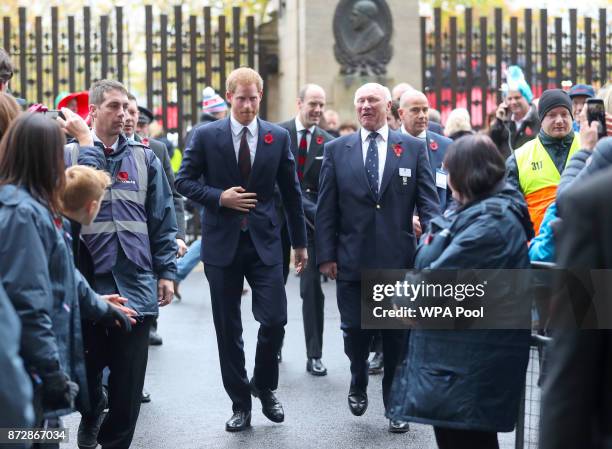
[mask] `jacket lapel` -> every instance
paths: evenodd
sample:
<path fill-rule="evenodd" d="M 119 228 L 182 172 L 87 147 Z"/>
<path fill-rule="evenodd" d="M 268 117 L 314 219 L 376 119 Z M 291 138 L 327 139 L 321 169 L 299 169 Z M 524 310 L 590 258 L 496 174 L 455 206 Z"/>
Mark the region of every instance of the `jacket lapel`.
<path fill-rule="evenodd" d="M 298 141 L 297 132 L 295 124 L 295 120 L 291 120 L 288 127 L 289 131 L 291 143 L 291 150 L 295 159 L 297 160 L 298 152 Z"/>
<path fill-rule="evenodd" d="M 321 137 L 318 127 L 315 127 L 313 134 L 311 138 L 310 146 L 307 153 L 307 158 L 305 163 L 304 172 L 305 176 L 313 164 L 317 156 L 321 156 L 323 153 L 323 148 L 324 144 L 318 144 L 317 141 L 319 137 Z"/>
<path fill-rule="evenodd" d="M 251 173 L 249 179 L 248 188 L 253 184 L 253 179 L 257 179 L 258 173 L 265 165 L 266 152 L 267 148 L 264 147 L 269 145 L 264 142 L 265 135 L 272 131 L 263 121 L 258 118 L 257 120 L 258 124 L 258 137 L 255 155 L 255 159 L 252 164 Z"/>
<path fill-rule="evenodd" d="M 379 190 L 379 197 L 382 197 L 391 180 L 393 175 L 397 171 L 397 167 L 401 156 L 397 157 L 392 147 L 397 144 L 403 145 L 403 140 L 397 133 L 393 133 L 390 131 L 388 136 L 387 145 L 387 150 L 385 162 L 385 166 Z"/>
<path fill-rule="evenodd" d="M 366 175 L 363 160 L 361 134 L 359 131 L 354 133 L 353 138 L 347 145 L 346 151 L 349 151 L 349 159 L 352 171 L 357 181 L 362 185 L 369 194 L 372 199 L 377 200 L 369 185 Z"/>
<path fill-rule="evenodd" d="M 235 185 L 240 185 L 240 176 L 232 137 L 232 133 L 230 119 L 222 119 L 217 127 L 217 141 L 224 160 L 231 176 L 234 179 Z"/>

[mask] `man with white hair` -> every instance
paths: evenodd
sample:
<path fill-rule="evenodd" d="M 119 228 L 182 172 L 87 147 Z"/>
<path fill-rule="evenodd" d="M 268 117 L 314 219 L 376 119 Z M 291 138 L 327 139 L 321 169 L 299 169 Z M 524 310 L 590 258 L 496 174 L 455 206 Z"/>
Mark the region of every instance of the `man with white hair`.
<path fill-rule="evenodd" d="M 402 96 L 406 91 L 410 91 L 415 89 L 410 84 L 403 82 L 400 83 L 393 87 L 392 93 L 392 97 L 393 101 L 395 101 L 399 102 Z"/>
<path fill-rule="evenodd" d="M 424 226 L 439 213 L 438 202 L 434 181 L 427 158 L 425 143 L 418 139 L 389 129 L 386 118 L 391 105 L 391 95 L 388 88 L 375 83 L 367 83 L 355 92 L 355 110 L 361 126 L 360 131 L 334 140 L 326 144 L 320 176 L 318 205 L 315 219 L 317 263 L 321 272 L 332 279 L 337 279 L 337 300 L 340 312 L 345 351 L 350 360 L 351 382 L 348 397 L 349 408 L 354 415 L 361 416 L 367 409 L 368 359 L 370 343 L 374 331 L 361 328 L 361 271 L 369 269 L 406 269 L 412 267 L 416 246 L 412 222 L 413 212 L 417 206 Z M 397 330 L 382 330 L 384 360 L 383 401 L 387 405 L 394 372 L 401 355 L 405 332 Z M 408 430 L 408 423 L 390 420 L 389 431 L 404 432 Z"/>

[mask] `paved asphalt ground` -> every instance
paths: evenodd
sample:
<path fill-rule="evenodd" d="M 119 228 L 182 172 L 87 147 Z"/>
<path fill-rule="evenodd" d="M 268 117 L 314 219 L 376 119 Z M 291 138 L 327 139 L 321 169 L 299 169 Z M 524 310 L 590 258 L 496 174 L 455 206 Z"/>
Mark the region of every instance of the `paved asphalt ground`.
<path fill-rule="evenodd" d="M 306 361 L 298 278 L 290 274 L 287 287 L 288 303 L 288 320 L 277 394 L 284 407 L 286 418 L 283 424 L 274 424 L 262 415 L 258 398 L 253 400 L 252 428 L 244 432 L 229 433 L 224 430 L 224 423 L 231 415 L 231 404 L 222 385 L 207 281 L 200 265 L 181 285 L 182 302 L 174 302 L 161 311 L 159 331 L 164 340 L 163 346 L 150 348 L 146 384 L 153 401 L 142 405 L 132 447 L 145 449 L 248 448 L 335 448 L 373 448 L 377 449 L 398 448 L 428 449 L 436 447 L 431 426 L 411 425 L 411 431 L 405 434 L 390 434 L 387 430 L 388 421 L 384 418 L 381 391 L 381 376 L 371 376 L 368 391 L 370 402 L 367 412 L 362 417 L 355 417 L 349 411 L 346 398 L 350 377 L 348 360 L 344 353 L 333 281 L 323 284 L 326 297 L 323 360 L 328 369 L 328 376 L 317 378 L 305 372 Z M 242 309 L 245 347 L 248 375 L 252 374 L 258 325 L 251 312 L 251 294 L 243 297 Z M 65 418 L 65 423 L 70 430 L 70 442 L 61 449 L 76 448 L 76 434 L 80 416 L 76 413 Z M 504 434 L 499 437 L 503 449 L 514 448 L 513 434 Z"/>

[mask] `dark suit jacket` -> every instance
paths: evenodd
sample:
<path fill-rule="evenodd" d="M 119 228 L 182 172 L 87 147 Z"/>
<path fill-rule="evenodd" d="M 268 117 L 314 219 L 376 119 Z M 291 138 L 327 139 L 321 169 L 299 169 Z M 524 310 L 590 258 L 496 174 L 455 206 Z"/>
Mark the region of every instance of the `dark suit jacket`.
<path fill-rule="evenodd" d="M 443 128 L 441 124 L 430 120 L 428 124 L 428 130 L 437 134 L 442 135 L 443 133 Z"/>
<path fill-rule="evenodd" d="M 435 182 L 436 180 L 436 172 L 441 169 L 447 147 L 454 141 L 444 136 L 428 130 L 426 133 L 426 140 L 430 165 Z M 448 187 L 444 188 L 436 185 L 437 191 L 439 197 L 441 210 L 444 211 L 448 206 L 452 200 L 452 194 Z"/>
<path fill-rule="evenodd" d="M 432 174 L 428 161 L 424 141 L 390 130 L 384 171 L 380 185 L 378 199 L 371 191 L 365 173 L 360 132 L 341 137 L 325 145 L 325 153 L 320 177 L 319 196 L 316 219 L 316 231 L 317 265 L 334 260 L 338 265 L 338 280 L 359 281 L 361 269 L 399 269 L 412 267 L 417 242 L 413 233 L 412 220 L 414 210 L 417 206 L 424 230 L 432 218 L 439 214 L 438 199 Z M 400 177 L 399 168 L 410 171 L 410 176 Z M 393 148 L 398 143 L 403 151 L 398 157 Z"/>
<path fill-rule="evenodd" d="M 229 265 L 234 258 L 241 234 L 240 223 L 244 214 L 220 206 L 219 201 L 222 192 L 241 183 L 231 132 L 230 119 L 226 118 L 203 126 L 197 129 L 190 144 L 186 149 L 176 182 L 178 191 L 187 197 L 204 206 L 202 230 L 202 260 L 206 263 L 221 267 Z M 258 139 L 255 159 L 253 163 L 249 183 L 246 190 L 257 194 L 257 205 L 248 215 L 248 227 L 252 241 L 262 262 L 267 265 L 282 264 L 282 257 L 279 222 L 274 200 L 275 182 L 279 185 L 288 220 L 289 232 L 293 247 L 306 247 L 306 231 L 300 189 L 295 170 L 295 162 L 290 150 L 290 139 L 287 131 L 271 123 L 258 119 Z M 266 144 L 264 136 L 270 136 L 271 142 Z M 204 185 L 199 179 L 204 175 Z"/>
<path fill-rule="evenodd" d="M 571 448 L 600 449 L 612 447 L 612 330 L 606 330 L 588 330 L 576 331 L 560 330 L 553 335 L 553 343 L 550 351 L 549 372 L 543 387 L 540 449 Z M 612 269 L 612 210 L 609 199 L 612 188 L 612 166 L 568 190 L 559 202 L 565 212 L 560 233 L 557 237 L 558 252 L 557 265 L 561 268 L 571 268 L 585 270 Z M 610 291 L 611 285 L 610 276 L 604 272 L 597 289 L 601 292 Z M 598 318 L 611 317 L 610 308 L 606 312 L 600 304 Z M 573 297 L 574 302 L 582 299 Z M 591 279 L 590 273 L 585 279 Z"/>
<path fill-rule="evenodd" d="M 304 176 L 300 183 L 302 190 L 302 195 L 304 211 L 307 221 L 313 226 L 315 221 L 316 205 L 318 196 L 319 176 L 321 168 L 323 156 L 324 144 L 334 139 L 334 137 L 321 128 L 316 126 L 311 139 L 304 168 Z M 299 148 L 299 139 L 302 136 L 298 136 L 295 124 L 295 118 L 278 124 L 288 131 L 291 139 L 291 150 L 295 160 L 297 161 Z"/>

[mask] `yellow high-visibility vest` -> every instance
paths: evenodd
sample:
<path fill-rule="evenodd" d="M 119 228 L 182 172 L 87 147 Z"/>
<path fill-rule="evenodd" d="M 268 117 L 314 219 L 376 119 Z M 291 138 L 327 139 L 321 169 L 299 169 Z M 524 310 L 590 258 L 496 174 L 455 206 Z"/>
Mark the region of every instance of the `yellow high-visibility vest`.
<path fill-rule="evenodd" d="M 174 173 L 178 173 L 180 167 L 182 162 L 182 153 L 179 149 L 175 149 L 173 156 L 170 162 Z"/>
<path fill-rule="evenodd" d="M 556 190 L 560 180 L 560 174 L 554 163 L 538 137 L 526 143 L 514 152 L 515 158 L 517 163 L 520 187 L 528 205 L 530 216 L 537 236 L 546 209 L 556 199 Z M 575 134 L 565 165 L 580 148 L 579 134 Z"/>

